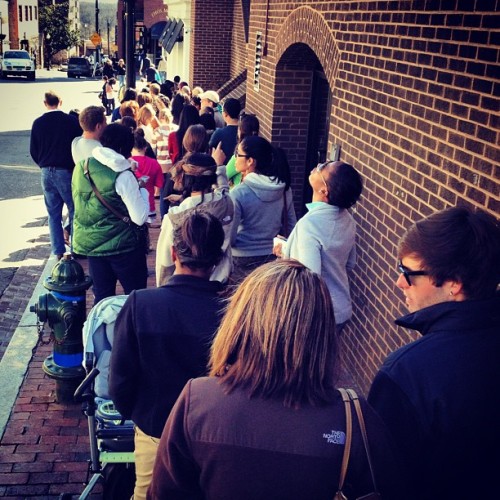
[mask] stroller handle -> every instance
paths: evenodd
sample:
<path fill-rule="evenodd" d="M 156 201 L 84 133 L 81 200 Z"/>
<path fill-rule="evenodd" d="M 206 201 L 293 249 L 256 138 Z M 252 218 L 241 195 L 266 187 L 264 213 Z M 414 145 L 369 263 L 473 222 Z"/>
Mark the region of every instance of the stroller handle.
<path fill-rule="evenodd" d="M 98 368 L 94 367 L 80 384 L 75 391 L 74 396 L 74 400 L 78 400 L 84 397 L 87 390 L 100 372 Z"/>

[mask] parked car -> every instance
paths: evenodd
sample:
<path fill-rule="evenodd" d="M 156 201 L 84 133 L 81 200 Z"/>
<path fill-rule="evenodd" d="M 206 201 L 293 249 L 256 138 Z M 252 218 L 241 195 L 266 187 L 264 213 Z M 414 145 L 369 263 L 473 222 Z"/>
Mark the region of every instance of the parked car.
<path fill-rule="evenodd" d="M 8 75 L 17 76 L 24 76 L 31 80 L 35 80 L 35 65 L 29 54 L 26 50 L 6 50 L 1 61 L 1 77 L 6 79 Z"/>
<path fill-rule="evenodd" d="M 89 62 L 86 58 L 82 57 L 70 57 L 69 62 L 68 60 L 67 74 L 69 78 L 84 77 L 88 77 L 92 76 L 92 70 L 91 66 Z"/>

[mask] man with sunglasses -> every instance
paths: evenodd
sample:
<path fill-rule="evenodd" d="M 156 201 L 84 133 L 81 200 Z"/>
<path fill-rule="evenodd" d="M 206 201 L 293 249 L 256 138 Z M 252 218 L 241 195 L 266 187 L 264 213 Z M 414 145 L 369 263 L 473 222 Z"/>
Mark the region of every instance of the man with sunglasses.
<path fill-rule="evenodd" d="M 497 289 L 500 279 L 500 228 L 496 220 L 480 210 L 473 211 L 463 207 L 454 207 L 436 213 L 412 225 L 400 241 L 398 247 L 398 278 L 395 285 L 402 290 L 410 313 L 396 320 L 396 325 L 418 331 L 422 337 L 390 354 L 373 381 L 368 400 L 389 427 L 410 473 L 416 497 L 423 499 L 493 498 L 498 494 L 500 482 L 500 405 L 497 400 L 500 388 L 500 299 Z"/>

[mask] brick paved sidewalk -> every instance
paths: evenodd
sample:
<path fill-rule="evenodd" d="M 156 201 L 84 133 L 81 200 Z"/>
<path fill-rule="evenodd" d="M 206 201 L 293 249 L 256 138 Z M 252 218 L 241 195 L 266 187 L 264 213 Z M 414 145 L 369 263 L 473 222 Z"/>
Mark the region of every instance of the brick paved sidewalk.
<path fill-rule="evenodd" d="M 55 382 L 43 373 L 42 364 L 46 357 L 52 353 L 53 345 L 36 346 L 0 444 L 0 499 L 11 499 L 33 498 L 42 499 L 54 499 L 65 493 L 77 495 L 83 491 L 87 473 L 89 454 L 89 440 L 86 416 L 82 413 L 80 404 L 58 404 L 55 399 Z M 31 296 L 42 271 L 42 265 L 35 268 L 20 268 L 0 301 L 0 332 L 14 332 L 27 305 L 36 302 L 37 298 Z M 148 255 L 148 287 L 155 287 L 155 250 Z M 152 247 L 156 248 L 159 227 L 150 229 Z M 45 264 L 50 251 L 50 245 L 38 247 L 33 252 L 45 254 Z M 92 289 L 87 292 L 87 311 L 93 306 Z M 78 260 L 88 275 L 88 265 L 86 259 Z M 91 498 L 97 499 L 101 490 L 98 484 Z M 116 293 L 124 293 L 119 285 Z M 33 324 L 37 321 L 33 312 Z"/>
<path fill-rule="evenodd" d="M 86 417 L 82 413 L 80 404 L 58 404 L 55 400 L 55 382 L 43 373 L 42 364 L 45 358 L 52 353 L 52 344 L 36 346 L 0 444 L 0 500 L 21 498 L 54 499 L 65 493 L 77 495 L 83 491 L 87 473 L 89 454 L 89 440 Z M 31 297 L 42 271 L 42 265 L 31 268 L 20 268 L 0 301 L 0 335 L 8 331 L 12 334 L 16 328 L 27 305 L 36 302 L 38 297 Z M 39 258 L 46 263 L 51 248 L 46 243 L 30 251 L 29 257 Z M 148 267 L 150 272 L 148 287 L 155 287 L 154 267 L 156 254 L 154 250 L 148 256 Z M 339 386 L 355 387 L 351 376 L 344 371 Z M 156 249 L 159 227 L 150 230 L 152 248 Z M 91 289 L 87 293 L 87 311 L 91 308 L 93 301 Z M 101 499 L 99 484 L 90 498 Z M 87 260 L 79 260 L 87 275 L 88 269 Z M 37 319 L 33 312 L 33 325 Z M 123 293 L 119 286 L 116 293 Z"/>

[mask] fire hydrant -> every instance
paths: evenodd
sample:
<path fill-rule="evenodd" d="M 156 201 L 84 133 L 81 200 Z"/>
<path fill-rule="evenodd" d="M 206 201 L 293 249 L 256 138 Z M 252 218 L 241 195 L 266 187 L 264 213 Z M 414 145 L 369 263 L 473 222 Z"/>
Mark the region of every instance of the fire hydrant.
<path fill-rule="evenodd" d="M 39 336 L 42 343 L 43 333 L 43 326 L 47 321 L 51 331 L 50 340 L 54 340 L 53 353 L 44 360 L 43 371 L 56 381 L 56 400 L 60 403 L 68 403 L 73 401 L 73 393 L 86 374 L 82 365 L 83 353 L 82 330 L 86 315 L 86 291 L 92 284 L 91 278 L 85 275 L 82 266 L 67 252 L 63 257 L 54 267 L 50 276 L 44 281 L 44 287 L 50 292 L 40 296 L 37 304 L 30 307 L 30 311 L 36 313 L 39 321 Z"/>

